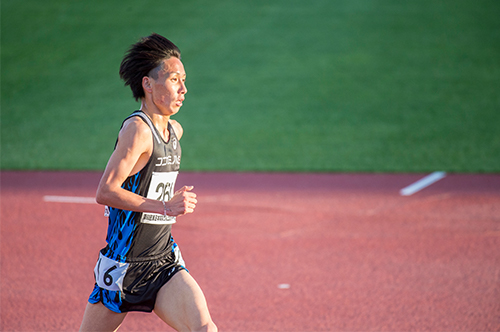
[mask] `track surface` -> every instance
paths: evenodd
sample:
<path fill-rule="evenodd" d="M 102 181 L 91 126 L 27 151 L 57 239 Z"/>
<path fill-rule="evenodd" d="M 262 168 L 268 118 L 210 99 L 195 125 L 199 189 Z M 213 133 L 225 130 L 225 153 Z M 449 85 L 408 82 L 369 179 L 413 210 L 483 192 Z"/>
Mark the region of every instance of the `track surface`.
<path fill-rule="evenodd" d="M 500 175 L 450 175 L 429 187 L 409 197 L 399 196 L 399 190 L 421 178 L 424 174 L 400 175 L 363 174 L 258 174 L 180 173 L 178 185 L 193 184 L 200 200 L 195 214 L 179 218 L 172 232 L 180 246 L 188 267 L 205 292 L 213 318 L 221 331 L 500 331 Z M 43 195 L 92 197 L 101 173 L 41 172 L 2 172 L 1 215 L 1 331 L 70 331 L 78 329 L 87 299 L 93 285 L 93 269 L 99 249 L 105 245 L 106 220 L 100 205 L 44 202 Z M 163 323 L 153 314 L 130 313 L 125 320 L 120 331 L 165 331 Z"/>

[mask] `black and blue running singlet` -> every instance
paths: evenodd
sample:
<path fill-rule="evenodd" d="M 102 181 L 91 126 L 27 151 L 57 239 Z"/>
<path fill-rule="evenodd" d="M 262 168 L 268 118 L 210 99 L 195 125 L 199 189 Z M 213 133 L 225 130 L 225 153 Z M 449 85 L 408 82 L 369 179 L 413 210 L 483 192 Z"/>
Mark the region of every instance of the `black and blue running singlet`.
<path fill-rule="evenodd" d="M 185 268 L 181 253 L 171 234 L 172 224 L 176 222 L 176 218 L 160 214 L 135 212 L 109 207 L 109 216 L 107 236 L 107 246 L 101 250 L 99 258 L 94 270 L 96 284 L 88 302 L 95 303 L 100 301 L 111 310 L 118 312 L 124 312 L 133 310 L 148 311 L 153 310 L 157 291 L 177 272 Z M 144 168 L 124 181 L 122 188 L 147 198 L 152 199 L 169 201 L 173 195 L 181 158 L 181 148 L 177 137 L 172 126 L 168 123 L 169 139 L 165 142 L 149 117 L 143 111 L 135 111 L 126 120 L 136 116 L 141 118 L 151 129 L 153 136 L 153 152 L 148 162 Z"/>
<path fill-rule="evenodd" d="M 172 224 L 176 221 L 175 217 L 158 214 L 127 211 L 109 207 L 109 223 L 107 235 L 108 250 L 103 255 L 118 261 L 125 262 L 127 258 L 148 257 L 154 257 L 171 249 L 170 233 Z M 172 197 L 181 159 L 181 148 L 172 126 L 168 123 L 169 141 L 165 142 L 147 115 L 141 111 L 137 111 L 127 118 L 138 116 L 148 124 L 153 134 L 153 152 L 146 166 L 137 173 L 127 178 L 121 187 L 146 198 L 168 201 Z"/>

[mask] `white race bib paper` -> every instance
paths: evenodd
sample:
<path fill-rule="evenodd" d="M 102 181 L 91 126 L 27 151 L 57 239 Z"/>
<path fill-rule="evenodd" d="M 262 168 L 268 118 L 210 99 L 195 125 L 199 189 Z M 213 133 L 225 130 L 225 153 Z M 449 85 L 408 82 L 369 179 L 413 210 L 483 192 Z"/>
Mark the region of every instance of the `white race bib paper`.
<path fill-rule="evenodd" d="M 163 201 L 169 201 L 173 197 L 175 184 L 178 173 L 177 170 L 173 172 L 153 172 L 151 181 L 148 193 L 146 197 L 152 199 Z M 142 223 L 155 224 L 161 225 L 162 224 L 172 224 L 176 222 L 176 218 L 171 216 L 163 216 L 163 214 L 149 213 L 143 213 L 141 220 Z"/>

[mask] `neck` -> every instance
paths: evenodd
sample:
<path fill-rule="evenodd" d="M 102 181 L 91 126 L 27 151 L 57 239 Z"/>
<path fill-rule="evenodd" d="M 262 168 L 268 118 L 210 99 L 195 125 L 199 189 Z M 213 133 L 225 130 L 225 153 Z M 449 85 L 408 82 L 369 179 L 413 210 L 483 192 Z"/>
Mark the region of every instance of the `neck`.
<path fill-rule="evenodd" d="M 168 127 L 168 123 L 171 116 L 164 115 L 159 112 L 156 107 L 148 107 L 149 103 L 148 104 L 144 98 L 141 102 L 141 106 L 140 110 L 149 116 L 157 130 L 161 133 L 165 141 L 168 141 L 169 136 Z"/>
<path fill-rule="evenodd" d="M 149 103 L 144 99 L 143 98 L 141 102 L 141 106 L 140 110 L 147 114 L 151 119 L 157 119 L 161 121 L 159 122 L 168 122 L 171 116 L 163 114 L 158 110 L 154 104 Z"/>

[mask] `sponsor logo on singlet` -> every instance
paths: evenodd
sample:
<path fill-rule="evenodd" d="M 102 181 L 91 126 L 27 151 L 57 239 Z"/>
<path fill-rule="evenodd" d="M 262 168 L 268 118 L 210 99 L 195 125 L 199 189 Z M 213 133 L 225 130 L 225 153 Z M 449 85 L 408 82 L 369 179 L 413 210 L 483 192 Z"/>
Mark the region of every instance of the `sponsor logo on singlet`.
<path fill-rule="evenodd" d="M 158 157 L 155 166 L 164 166 L 177 164 L 178 165 L 180 164 L 181 156 L 168 156 L 164 157 Z"/>

